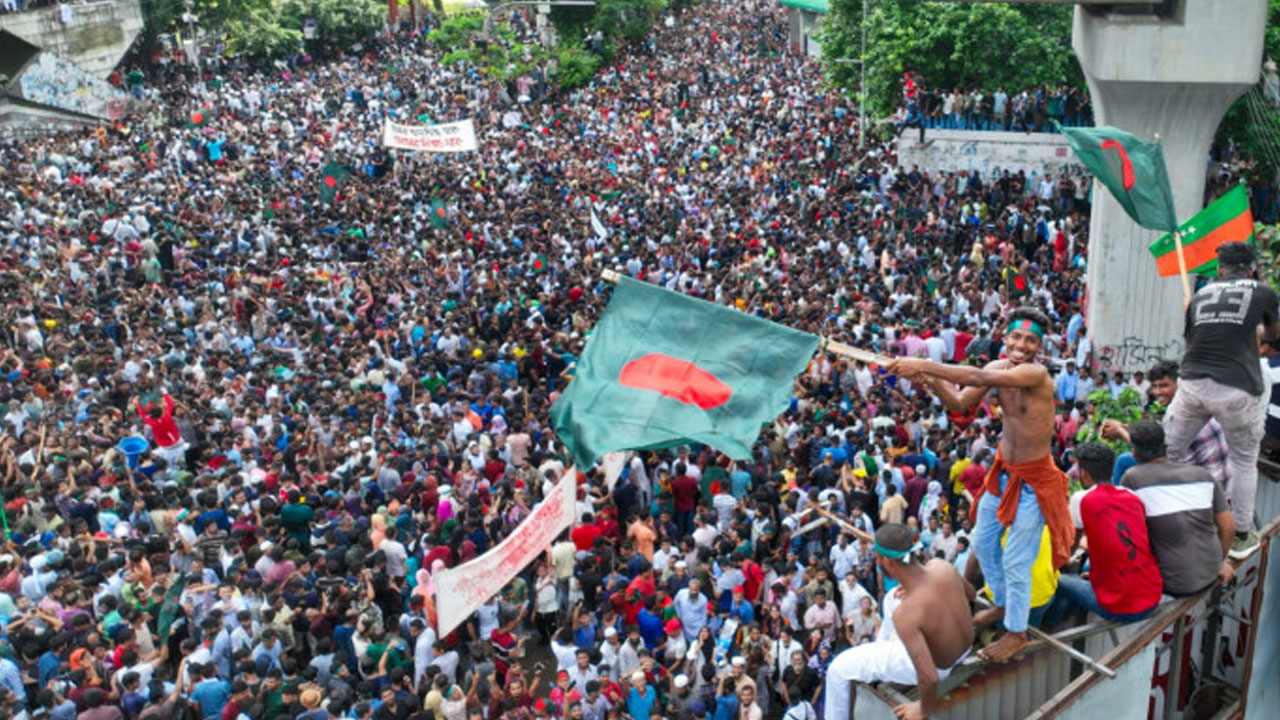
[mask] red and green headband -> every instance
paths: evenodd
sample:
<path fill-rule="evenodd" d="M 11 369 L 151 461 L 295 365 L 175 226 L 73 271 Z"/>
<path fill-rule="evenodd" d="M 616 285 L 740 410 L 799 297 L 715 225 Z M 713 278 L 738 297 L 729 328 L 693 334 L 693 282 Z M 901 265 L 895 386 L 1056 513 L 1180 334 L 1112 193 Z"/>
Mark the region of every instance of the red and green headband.
<path fill-rule="evenodd" d="M 1038 323 L 1032 320 L 1023 318 L 1011 321 L 1005 331 L 1006 335 L 1015 330 L 1021 330 L 1035 334 L 1039 339 L 1043 340 L 1045 331 L 1043 327 Z"/>

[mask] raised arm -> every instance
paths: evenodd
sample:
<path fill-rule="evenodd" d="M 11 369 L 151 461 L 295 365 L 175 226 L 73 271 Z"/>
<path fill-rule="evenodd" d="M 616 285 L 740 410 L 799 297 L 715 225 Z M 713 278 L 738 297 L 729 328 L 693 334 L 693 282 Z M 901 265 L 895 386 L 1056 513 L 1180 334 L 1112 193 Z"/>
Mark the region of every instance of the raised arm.
<path fill-rule="evenodd" d="M 982 368 L 940 363 L 914 358 L 896 358 L 886 367 L 890 372 L 908 377 L 929 376 L 968 387 L 984 387 L 1033 388 L 1043 383 L 1047 377 L 1047 369 L 1042 365 L 1030 363 L 1010 366 L 1004 361 L 995 361 Z"/>

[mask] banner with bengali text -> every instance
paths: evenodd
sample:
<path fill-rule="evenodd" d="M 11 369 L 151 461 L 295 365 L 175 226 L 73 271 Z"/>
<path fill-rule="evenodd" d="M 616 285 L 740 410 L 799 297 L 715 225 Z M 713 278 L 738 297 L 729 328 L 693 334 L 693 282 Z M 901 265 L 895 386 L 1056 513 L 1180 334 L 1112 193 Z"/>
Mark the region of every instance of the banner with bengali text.
<path fill-rule="evenodd" d="M 486 553 L 460 566 L 438 572 L 434 577 L 435 583 L 438 635 L 443 637 L 465 622 L 467 618 L 496 594 L 524 568 L 548 550 L 557 535 L 574 523 L 576 508 L 576 471 L 572 467 L 549 494 L 510 535 Z"/>
<path fill-rule="evenodd" d="M 384 147 L 419 151 L 438 152 L 468 152 L 477 150 L 477 143 L 473 121 L 469 119 L 456 122 L 431 125 L 409 125 L 397 123 L 387 120 L 384 125 L 383 141 Z"/>

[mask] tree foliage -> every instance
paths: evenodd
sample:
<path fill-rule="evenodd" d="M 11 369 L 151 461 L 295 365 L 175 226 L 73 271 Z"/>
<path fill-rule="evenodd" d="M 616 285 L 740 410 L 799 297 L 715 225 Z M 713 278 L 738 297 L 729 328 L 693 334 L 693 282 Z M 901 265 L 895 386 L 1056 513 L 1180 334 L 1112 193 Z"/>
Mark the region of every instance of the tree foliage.
<path fill-rule="evenodd" d="M 1257 98 L 1250 99 L 1247 94 L 1235 102 L 1228 111 L 1219 127 L 1218 138 L 1221 143 L 1232 142 L 1242 157 L 1250 161 L 1246 170 L 1247 180 L 1256 183 L 1270 183 L 1275 181 L 1280 173 L 1280 158 L 1276 157 L 1276 135 L 1280 128 L 1280 113 L 1275 106 L 1264 98 L 1260 103 Z M 1264 60 L 1280 61 L 1280 0 L 1269 0 L 1267 24 L 1264 36 Z"/>
<path fill-rule="evenodd" d="M 381 0 L 193 0 L 192 11 L 202 32 L 222 37 L 231 53 L 274 57 L 300 48 L 303 20 L 315 18 L 318 42 L 345 47 L 375 34 L 386 22 L 386 4 Z M 185 31 L 183 0 L 144 0 L 142 6 L 146 31 L 152 37 L 177 30 Z"/>
<path fill-rule="evenodd" d="M 560 47 L 557 54 L 558 76 L 560 87 L 566 89 L 573 89 L 587 84 L 598 68 L 601 62 L 600 57 L 588 51 L 578 44 L 567 44 Z"/>
<path fill-rule="evenodd" d="M 1084 84 L 1071 44 L 1071 7 L 1056 5 L 1050 6 L 936 2 L 877 2 L 867 3 L 867 110 L 874 115 L 888 115 L 897 105 L 903 71 L 917 72 L 935 87 L 949 88 L 975 85 L 989 89 L 1002 85 L 1007 89 L 1044 84 Z M 858 91 L 860 70 L 856 63 L 837 63 L 843 59 L 857 59 L 860 55 L 863 5 L 862 0 L 830 0 L 830 13 L 826 16 L 818 37 L 823 49 L 823 65 L 829 82 L 853 94 Z"/>

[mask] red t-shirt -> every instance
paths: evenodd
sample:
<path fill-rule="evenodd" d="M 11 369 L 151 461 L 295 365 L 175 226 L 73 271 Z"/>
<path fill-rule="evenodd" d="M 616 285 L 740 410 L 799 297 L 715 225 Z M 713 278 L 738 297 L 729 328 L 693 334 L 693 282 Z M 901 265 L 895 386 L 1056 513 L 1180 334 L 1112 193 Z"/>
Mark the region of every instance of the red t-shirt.
<path fill-rule="evenodd" d="M 699 488 L 698 482 L 693 476 L 683 475 L 672 479 L 671 484 L 675 512 L 693 511 L 696 506 L 696 494 Z"/>
<path fill-rule="evenodd" d="M 594 540 L 602 534 L 600 528 L 593 524 L 585 524 L 574 529 L 571 533 L 571 538 L 577 551 L 582 552 L 587 552 L 592 551 Z"/>
<path fill-rule="evenodd" d="M 974 462 L 965 468 L 958 477 L 958 479 L 973 497 L 976 503 L 988 470 L 980 464 Z"/>
<path fill-rule="evenodd" d="M 1090 581 L 1100 606 L 1107 611 L 1118 614 L 1130 614 L 1145 611 L 1160 602 L 1163 580 L 1149 543 L 1144 503 L 1133 491 L 1108 484 L 1100 484 L 1073 497 L 1071 502 L 1073 518 L 1078 528 L 1083 526 L 1088 541 L 1090 560 Z"/>
<path fill-rule="evenodd" d="M 956 332 L 954 343 L 954 352 L 953 361 L 962 363 L 965 358 L 965 352 L 973 339 L 973 335 L 967 332 Z"/>

